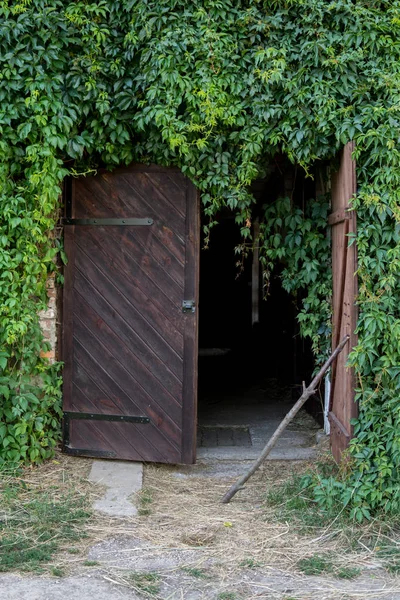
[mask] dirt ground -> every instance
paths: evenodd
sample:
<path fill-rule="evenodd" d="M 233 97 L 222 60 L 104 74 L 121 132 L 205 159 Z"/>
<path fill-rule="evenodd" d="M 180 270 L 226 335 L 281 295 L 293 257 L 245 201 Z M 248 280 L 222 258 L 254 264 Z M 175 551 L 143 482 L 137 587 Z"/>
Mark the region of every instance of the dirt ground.
<path fill-rule="evenodd" d="M 273 509 L 265 505 L 266 492 L 290 476 L 293 471 L 305 470 L 305 463 L 268 461 L 229 505 L 220 505 L 219 500 L 232 481 L 244 471 L 248 463 L 241 461 L 204 461 L 190 467 L 145 466 L 143 491 L 133 500 L 139 508 L 139 516 L 123 519 L 111 518 L 97 514 L 86 524 L 87 538 L 80 542 L 78 555 L 61 550 L 52 563 L 65 574 L 61 577 L 14 572 L 0 575 L 0 600 L 53 600 L 75 598 L 82 600 L 116 600 L 152 598 L 162 600 L 242 600 L 265 599 L 278 600 L 400 599 L 400 579 L 386 571 L 374 552 L 366 548 L 343 553 L 334 523 L 322 531 L 317 522 L 314 530 L 300 533 L 293 523 L 279 521 Z M 53 482 L 71 480 L 76 482 L 77 493 L 86 494 L 91 503 L 103 490 L 87 481 L 92 460 L 60 457 L 56 464 L 47 463 L 29 476 Z M 316 551 L 334 556 L 336 564 L 358 569 L 360 574 L 351 580 L 330 575 L 307 575 L 299 569 L 299 560 L 315 555 Z"/>

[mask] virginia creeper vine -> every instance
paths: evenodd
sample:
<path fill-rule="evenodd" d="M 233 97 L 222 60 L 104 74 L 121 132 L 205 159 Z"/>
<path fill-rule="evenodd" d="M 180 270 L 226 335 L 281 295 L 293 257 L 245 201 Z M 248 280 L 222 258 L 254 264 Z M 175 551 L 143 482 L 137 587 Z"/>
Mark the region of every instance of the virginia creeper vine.
<path fill-rule="evenodd" d="M 359 343 L 350 357 L 357 373 L 360 413 L 350 451 L 353 468 L 334 490 L 359 519 L 380 506 L 392 511 L 399 507 L 400 416 L 400 11 L 400 0 L 191 0 L 109 0 L 71 2 L 64 0 L 0 0 L 0 395 L 0 456 L 4 461 L 40 460 L 49 456 L 58 439 L 60 379 L 57 366 L 49 366 L 39 353 L 45 349 L 36 314 L 46 303 L 45 282 L 57 250 L 53 235 L 60 199 L 60 186 L 66 174 L 137 161 L 179 166 L 202 192 L 203 209 L 212 223 L 221 206 L 233 209 L 244 236 L 249 235 L 253 200 L 248 187 L 278 151 L 307 170 L 319 160 L 333 160 L 342 144 L 355 139 L 359 192 L 353 204 L 358 213 L 359 297 Z M 307 308 L 314 348 L 318 348 L 319 327 L 326 322 L 326 301 Z M 324 503 L 330 482 L 320 482 L 316 497 Z M 268 260 L 268 241 L 263 260 Z"/>

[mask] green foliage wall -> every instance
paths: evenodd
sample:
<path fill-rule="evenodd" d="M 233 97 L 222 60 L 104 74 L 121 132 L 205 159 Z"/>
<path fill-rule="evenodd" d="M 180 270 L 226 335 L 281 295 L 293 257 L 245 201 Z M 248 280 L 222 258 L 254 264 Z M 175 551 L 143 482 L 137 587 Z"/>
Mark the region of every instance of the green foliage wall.
<path fill-rule="evenodd" d="M 135 160 L 179 166 L 203 192 L 203 207 L 211 222 L 220 207 L 226 205 L 237 213 L 237 221 L 246 236 L 253 200 L 247 188 L 275 152 L 281 152 L 307 169 L 318 159 L 331 159 L 346 141 L 356 140 L 359 189 L 357 200 L 360 295 L 359 344 L 351 356 L 359 378 L 360 415 L 352 448 L 353 466 L 350 477 L 336 486 L 337 493 L 352 504 L 358 516 L 375 506 L 398 507 L 400 440 L 400 279 L 400 205 L 399 115 L 400 105 L 400 2 L 396 0 L 249 0 L 241 2 L 233 0 L 124 0 L 70 2 L 63 0 L 0 0 L 0 280 L 1 456 L 6 460 L 28 457 L 34 461 L 47 456 L 57 439 L 59 406 L 59 377 L 38 355 L 43 345 L 35 312 L 45 303 L 45 280 L 55 252 L 51 241 L 59 198 L 59 187 L 67 172 L 86 172 L 101 162 L 110 167 Z M 323 499 L 328 484 L 322 481 L 318 492 Z"/>

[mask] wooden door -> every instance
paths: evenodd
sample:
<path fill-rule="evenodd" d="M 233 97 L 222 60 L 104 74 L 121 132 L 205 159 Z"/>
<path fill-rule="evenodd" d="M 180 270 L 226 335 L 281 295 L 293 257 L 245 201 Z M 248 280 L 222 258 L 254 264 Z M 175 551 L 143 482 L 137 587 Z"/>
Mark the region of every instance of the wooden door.
<path fill-rule="evenodd" d="M 329 418 L 331 430 L 331 440 L 332 452 L 335 458 L 339 462 L 343 451 L 348 445 L 352 435 L 351 419 L 357 416 L 357 408 L 354 398 L 355 380 L 354 371 L 346 366 L 349 353 L 357 342 L 355 331 L 357 324 L 357 312 L 355 301 L 357 294 L 357 286 L 356 267 L 357 260 L 355 243 L 350 245 L 351 235 L 356 232 L 356 212 L 349 209 L 349 201 L 356 192 L 356 179 L 355 164 L 351 157 L 354 147 L 353 143 L 348 143 L 341 152 L 339 169 L 332 179 L 332 213 L 328 219 L 332 229 L 333 306 L 333 336 L 332 347 L 336 347 L 341 340 L 347 333 L 350 337 L 349 342 L 336 361 L 332 370 L 330 406 Z"/>
<path fill-rule="evenodd" d="M 195 461 L 197 380 L 197 318 L 199 246 L 198 197 L 195 187 L 177 170 L 154 167 L 137 166 L 73 180 L 66 198 L 65 248 L 68 259 L 65 274 L 63 311 L 64 411 L 64 451 L 70 454 L 132 460 L 171 463 L 191 463 Z"/>

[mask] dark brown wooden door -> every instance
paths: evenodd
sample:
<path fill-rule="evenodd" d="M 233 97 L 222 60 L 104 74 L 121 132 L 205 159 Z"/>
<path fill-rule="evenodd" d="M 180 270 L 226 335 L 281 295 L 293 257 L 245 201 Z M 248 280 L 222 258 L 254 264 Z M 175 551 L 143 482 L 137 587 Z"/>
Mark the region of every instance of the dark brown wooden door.
<path fill-rule="evenodd" d="M 339 171 L 332 177 L 332 213 L 329 220 L 332 230 L 333 305 L 333 339 L 332 344 L 335 348 L 341 340 L 347 333 L 350 337 L 349 342 L 339 356 L 332 370 L 331 393 L 329 418 L 331 430 L 331 440 L 332 452 L 335 458 L 339 462 L 343 451 L 348 445 L 352 435 L 351 419 L 357 416 L 357 406 L 354 400 L 355 379 L 354 371 L 346 366 L 349 353 L 357 342 L 355 331 L 357 324 L 357 311 L 355 303 L 357 292 L 357 286 L 356 267 L 357 269 L 356 243 L 349 245 L 351 234 L 356 232 L 356 212 L 349 210 L 349 201 L 356 192 L 356 179 L 355 164 L 352 159 L 353 143 L 348 143 L 341 152 Z"/>
<path fill-rule="evenodd" d="M 191 463 L 195 461 L 196 431 L 198 256 L 199 245 L 198 196 L 195 188 L 178 170 L 155 167 L 137 166 L 73 180 L 66 200 L 65 245 L 68 261 L 65 272 L 63 315 L 64 407 L 64 450 L 71 454 L 143 461 L 174 463 Z M 195 304 L 194 310 L 182 308 L 185 300 Z"/>

